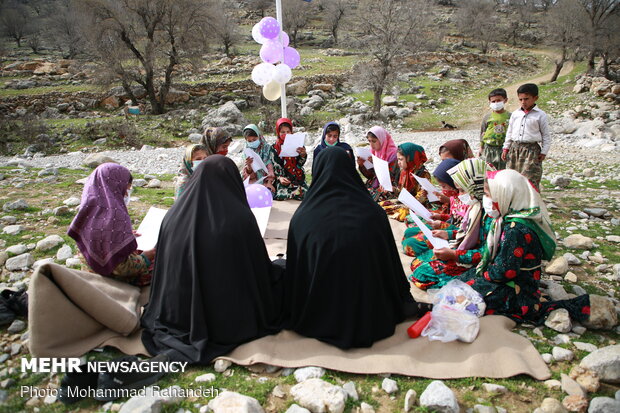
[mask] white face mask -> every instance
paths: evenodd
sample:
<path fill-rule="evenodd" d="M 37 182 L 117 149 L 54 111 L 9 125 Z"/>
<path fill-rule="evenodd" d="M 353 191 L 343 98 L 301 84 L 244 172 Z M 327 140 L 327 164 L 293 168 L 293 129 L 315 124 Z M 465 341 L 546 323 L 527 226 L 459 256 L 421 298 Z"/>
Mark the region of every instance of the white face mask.
<path fill-rule="evenodd" d="M 485 195 L 482 201 L 483 207 L 487 215 L 493 218 L 497 218 L 500 216 L 500 212 L 493 208 L 493 200 Z"/>
<path fill-rule="evenodd" d="M 467 205 L 471 205 L 473 202 L 469 194 L 461 194 L 463 195 L 459 195 L 458 197 L 463 204 Z"/>
<path fill-rule="evenodd" d="M 494 111 L 499 111 L 503 109 L 504 109 L 504 102 L 500 101 L 501 102 L 493 102 L 489 104 L 490 108 Z"/>
<path fill-rule="evenodd" d="M 202 164 L 203 160 L 197 160 L 192 162 L 192 169 L 195 170 L 196 170 L 196 169 L 200 164 L 201 162 Z"/>

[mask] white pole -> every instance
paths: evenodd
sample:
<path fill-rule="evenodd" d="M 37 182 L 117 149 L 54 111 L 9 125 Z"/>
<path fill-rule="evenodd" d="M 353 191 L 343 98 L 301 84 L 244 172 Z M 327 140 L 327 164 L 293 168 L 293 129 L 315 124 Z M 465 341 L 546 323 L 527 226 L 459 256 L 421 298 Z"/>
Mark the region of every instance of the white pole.
<path fill-rule="evenodd" d="M 286 119 L 287 115 L 287 109 L 286 100 L 287 102 L 286 93 L 286 84 L 281 84 L 281 117 Z M 282 9 L 281 0 L 276 0 L 276 16 L 277 20 L 280 24 L 282 30 L 284 29 L 283 22 L 282 13 Z M 282 36 L 280 33 L 280 41 L 282 40 Z"/>

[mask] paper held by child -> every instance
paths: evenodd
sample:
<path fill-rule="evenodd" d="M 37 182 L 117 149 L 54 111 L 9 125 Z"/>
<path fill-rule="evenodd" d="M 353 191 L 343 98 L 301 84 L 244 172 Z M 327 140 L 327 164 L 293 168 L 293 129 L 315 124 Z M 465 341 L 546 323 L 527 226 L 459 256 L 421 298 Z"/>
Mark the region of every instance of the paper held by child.
<path fill-rule="evenodd" d="M 268 223 L 271 209 L 271 207 L 263 207 L 259 208 L 250 208 L 255 217 L 259 227 L 262 237 L 264 238 Z"/>
<path fill-rule="evenodd" d="M 262 169 L 263 170 L 268 173 L 268 170 L 266 166 L 259 155 L 251 149 L 249 148 L 245 148 L 244 150 L 244 154 L 248 157 L 249 157 L 253 158 L 252 167 L 253 171 L 256 172 Z"/>
<path fill-rule="evenodd" d="M 430 222 L 432 221 L 430 212 L 414 197 L 403 187 L 399 195 L 398 200 L 409 208 L 415 214 L 420 216 L 427 221 Z"/>
<path fill-rule="evenodd" d="M 414 177 L 422 187 L 427 193 L 428 198 L 429 202 L 438 202 L 439 198 L 435 195 L 435 192 L 441 192 L 440 190 L 433 185 L 431 183 L 428 179 L 416 176 L 415 174 Z"/>
<path fill-rule="evenodd" d="M 250 185 L 250 178 L 249 176 L 243 181 L 244 187 L 246 187 Z"/>
<path fill-rule="evenodd" d="M 374 167 L 373 163 L 369 162 L 368 160 L 372 155 L 370 148 L 362 147 L 355 147 L 355 150 L 356 156 L 360 157 L 365 160 L 364 161 L 364 165 L 366 169 L 370 169 L 374 168 Z"/>
<path fill-rule="evenodd" d="M 388 162 L 381 159 L 373 155 L 372 157 L 373 161 L 373 164 L 375 168 L 375 173 L 380 185 L 382 186 L 384 190 L 390 192 L 393 190 L 389 168 Z"/>
<path fill-rule="evenodd" d="M 297 151 L 297 149 L 304 146 L 306 135 L 305 133 L 297 133 L 293 134 L 287 134 L 286 136 L 279 155 L 281 157 L 296 157 L 300 154 Z"/>
<path fill-rule="evenodd" d="M 415 223 L 421 230 L 425 236 L 435 249 L 449 248 L 449 244 L 446 240 L 433 236 L 432 231 L 425 225 L 422 222 L 416 215 L 410 214 Z"/>
<path fill-rule="evenodd" d="M 141 235 L 136 238 L 137 242 L 137 249 L 144 251 L 155 248 L 158 240 L 159 231 L 163 220 L 168 210 L 153 207 L 150 208 L 136 232 Z"/>

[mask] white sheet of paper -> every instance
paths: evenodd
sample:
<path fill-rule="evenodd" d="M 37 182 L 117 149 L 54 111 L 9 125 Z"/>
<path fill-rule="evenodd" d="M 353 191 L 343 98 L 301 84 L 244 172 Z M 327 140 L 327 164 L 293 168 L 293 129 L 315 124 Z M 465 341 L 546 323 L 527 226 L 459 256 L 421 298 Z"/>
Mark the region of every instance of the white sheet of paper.
<path fill-rule="evenodd" d="M 364 165 L 366 169 L 370 169 L 374 168 L 374 167 L 373 163 L 369 162 L 367 159 L 372 156 L 371 150 L 370 148 L 362 147 L 355 147 L 355 151 L 356 155 L 364 159 L 365 160 Z"/>
<path fill-rule="evenodd" d="M 304 147 L 306 137 L 306 133 L 296 133 L 294 134 L 287 134 L 284 142 L 281 148 L 280 157 L 296 157 L 299 155 L 296 148 Z"/>
<path fill-rule="evenodd" d="M 416 215 L 410 214 L 415 223 L 421 230 L 426 237 L 436 250 L 442 248 L 449 247 L 448 241 L 440 238 L 434 237 L 431 230 L 427 227 L 422 222 Z"/>
<path fill-rule="evenodd" d="M 138 228 L 137 233 L 142 234 L 136 238 L 137 244 L 137 249 L 145 251 L 154 248 L 157 244 L 159 232 L 162 222 L 168 210 L 157 208 L 151 206 L 145 217 Z"/>
<path fill-rule="evenodd" d="M 439 198 L 433 193 L 435 192 L 441 192 L 440 190 L 433 185 L 432 184 L 428 179 L 419 177 L 418 176 L 414 174 L 414 177 L 422 187 L 427 193 L 428 198 L 430 202 L 438 202 Z"/>
<path fill-rule="evenodd" d="M 430 212 L 410 193 L 405 189 L 403 188 L 399 195 L 398 200 L 407 206 L 415 214 L 419 215 L 427 221 L 430 222 L 432 221 Z"/>
<path fill-rule="evenodd" d="M 249 180 L 250 182 L 250 178 L 249 176 L 243 181 L 244 187 L 246 187 L 250 185 Z"/>
<path fill-rule="evenodd" d="M 380 185 L 382 186 L 385 191 L 391 192 L 393 189 L 389 170 L 389 166 L 388 162 L 381 159 L 373 155 L 372 157 L 373 161 L 373 164 L 375 168 L 375 173 Z"/>
<path fill-rule="evenodd" d="M 271 207 L 264 207 L 262 208 L 250 208 L 254 215 L 258 224 L 262 237 L 264 237 L 267 227 L 270 215 Z"/>
<path fill-rule="evenodd" d="M 244 150 L 244 154 L 248 157 L 252 157 L 253 159 L 252 168 L 254 172 L 256 172 L 262 169 L 266 172 L 268 172 L 268 170 L 266 166 L 259 155 L 256 152 L 249 148 L 245 148 Z"/>

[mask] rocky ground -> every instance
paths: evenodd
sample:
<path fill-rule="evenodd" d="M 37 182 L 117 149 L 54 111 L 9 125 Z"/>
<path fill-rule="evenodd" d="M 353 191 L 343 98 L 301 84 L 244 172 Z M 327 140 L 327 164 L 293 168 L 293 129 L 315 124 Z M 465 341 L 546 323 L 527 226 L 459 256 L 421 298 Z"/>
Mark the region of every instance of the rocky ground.
<path fill-rule="evenodd" d="M 164 379 L 162 384 L 189 387 L 208 384 L 242 394 L 221 393 L 216 400 L 183 398 L 145 398 L 101 406 L 92 401 L 78 403 L 79 410 L 132 411 L 137 408 L 155 412 L 162 402 L 171 410 L 205 411 L 207 406 L 217 412 L 232 402 L 244 407 L 234 411 L 275 411 L 304 412 L 302 406 L 312 411 L 402 411 L 404 406 L 423 412 L 440 408 L 452 412 L 462 408 L 477 412 L 530 411 L 540 408 L 539 412 L 582 411 L 589 405 L 590 412 L 613 411 L 620 403 L 620 394 L 615 396 L 620 380 L 620 331 L 611 327 L 617 320 L 620 273 L 620 182 L 617 172 L 620 161 L 620 153 L 612 148 L 610 135 L 604 135 L 610 142 L 583 148 L 579 127 L 571 134 L 554 133 L 554 145 L 545 166 L 543 195 L 548 202 L 560 243 L 556 257 L 547 268 L 544 284 L 546 291 L 556 300 L 586 293 L 595 293 L 605 297 L 609 314 L 601 325 L 587 327 L 573 324 L 559 311 L 544 327 L 520 326 L 516 332 L 529 338 L 551 367 L 552 379 L 542 383 L 523 377 L 501 380 L 468 379 L 440 381 L 401 377 L 357 376 L 319 369 L 251 369 L 221 364 Z M 0 199 L 4 213 L 0 220 L 0 263 L 2 270 L 0 289 L 26 287 L 34 268 L 42 263 L 52 261 L 70 266 L 77 265 L 75 243 L 64 234 L 79 201 L 84 179 L 102 155 L 129 167 L 134 172 L 136 189 L 128 209 L 137 224 L 150 205 L 168 207 L 172 204 L 173 179 L 183 151 L 179 148 L 154 148 L 146 146 L 140 150 L 108 151 L 95 154 L 79 152 L 50 156 L 36 155 L 30 158 L 0 158 Z M 11 412 L 22 409 L 59 410 L 61 406 L 50 398 L 21 399 L 17 394 L 20 384 L 29 383 L 42 387 L 58 385 L 59 376 L 20 374 L 19 359 L 27 356 L 27 320 L 18 319 L 1 333 L 0 345 L 0 399 Z M 430 170 L 438 163 L 438 146 L 447 139 L 466 138 L 476 148 L 477 130 L 442 132 L 394 132 L 396 142 L 412 141 L 424 146 L 431 159 Z M 343 121 L 344 137 L 354 145 L 362 141 L 364 127 Z M 565 128 L 590 122 L 569 115 L 558 124 Z M 309 131 L 308 148 L 319 138 L 318 130 Z M 240 140 L 231 149 L 233 159 L 239 160 Z M 112 357 L 116 353 L 107 351 L 90 357 Z M 605 124 L 604 131 L 610 131 L 611 120 Z"/>

